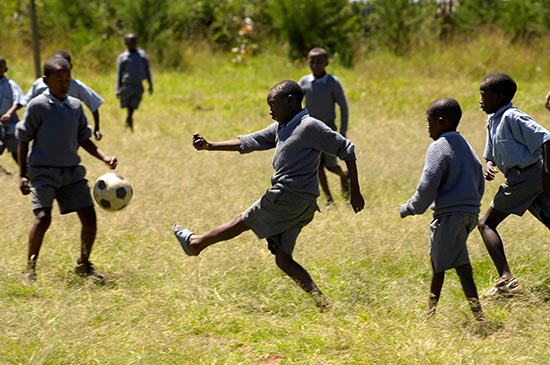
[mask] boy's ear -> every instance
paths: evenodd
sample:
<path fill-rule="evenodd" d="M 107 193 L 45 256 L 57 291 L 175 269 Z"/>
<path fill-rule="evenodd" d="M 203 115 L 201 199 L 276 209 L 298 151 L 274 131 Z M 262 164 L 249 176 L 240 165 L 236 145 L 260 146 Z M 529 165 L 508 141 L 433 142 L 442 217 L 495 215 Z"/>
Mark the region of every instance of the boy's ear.
<path fill-rule="evenodd" d="M 47 76 L 44 75 L 43 77 L 42 75 L 42 79 L 45 84 L 48 85 L 48 83 L 47 78 L 48 80 Z"/>

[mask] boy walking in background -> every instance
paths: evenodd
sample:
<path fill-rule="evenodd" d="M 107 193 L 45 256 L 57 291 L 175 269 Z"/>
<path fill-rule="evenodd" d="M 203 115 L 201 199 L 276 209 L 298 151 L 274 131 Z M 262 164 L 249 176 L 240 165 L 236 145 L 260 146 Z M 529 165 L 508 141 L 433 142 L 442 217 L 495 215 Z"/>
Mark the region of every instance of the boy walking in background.
<path fill-rule="evenodd" d="M 6 148 L 11 154 L 12 158 L 17 162 L 17 140 L 15 137 L 15 126 L 19 120 L 16 112 L 25 105 L 22 91 L 18 85 L 12 80 L 8 79 L 5 74 L 8 70 L 7 63 L 4 57 L 0 56 L 0 156 Z M 11 176 L 11 173 L 0 165 L 0 172 Z"/>
<path fill-rule="evenodd" d="M 332 130 L 337 131 L 337 127 L 335 121 L 336 117 L 335 104 L 338 104 L 340 111 L 340 133 L 345 139 L 347 130 L 349 115 L 347 102 L 343 88 L 338 78 L 326 72 L 325 68 L 329 63 L 327 52 L 321 48 L 314 48 L 308 52 L 308 63 L 311 70 L 312 74 L 304 76 L 298 82 L 305 94 L 305 105 L 310 115 L 315 118 L 327 124 Z M 336 174 L 340 177 L 342 193 L 347 200 L 349 197 L 349 180 L 348 173 L 339 166 L 335 156 L 328 154 L 322 153 L 319 171 L 319 179 L 321 187 L 327 199 L 326 206 L 330 206 L 334 201 L 328 185 L 325 168 L 329 171 Z"/>
<path fill-rule="evenodd" d="M 507 179 L 500 187 L 487 210 L 480 220 L 478 227 L 486 247 L 494 263 L 499 275 L 494 287 L 483 295 L 489 297 L 523 294 L 523 290 L 518 281 L 512 274 L 507 261 L 502 240 L 497 230 L 498 225 L 511 214 L 521 216 L 528 210 L 549 229 L 550 227 L 550 132 L 538 124 L 529 116 L 512 105 L 512 100 L 517 90 L 516 82 L 506 73 L 494 73 L 486 76 L 480 84 L 481 108 L 488 115 L 487 126 L 487 140 L 483 156 L 486 161 L 484 176 L 486 180 L 492 181 L 500 170 Z"/>
<path fill-rule="evenodd" d="M 92 114 L 94 122 L 94 130 L 93 134 L 95 139 L 99 141 L 102 137 L 100 130 L 100 120 L 99 107 L 104 103 L 104 99 L 96 92 L 81 81 L 76 79 L 71 79 L 71 84 L 68 95 L 76 98 L 82 101 L 89 109 Z M 25 97 L 25 104 L 28 104 L 32 99 L 41 94 L 49 88 L 44 82 L 43 77 L 39 77 L 32 85 Z M 73 67 L 72 63 L 72 59 L 69 53 L 63 50 L 59 50 L 54 53 L 53 57 L 60 57 L 64 59 Z"/>
<path fill-rule="evenodd" d="M 484 185 L 482 166 L 473 149 L 457 130 L 462 113 L 459 103 L 455 99 L 443 98 L 431 103 L 426 111 L 430 138 L 434 140 L 427 150 L 424 169 L 415 194 L 400 209 L 401 218 L 424 213 L 429 206 L 434 210 L 429 237 L 432 274 L 428 312 L 429 317 L 434 316 L 438 304 L 445 276 L 445 270 L 455 268 L 460 280 L 465 295 L 475 318 L 479 321 L 483 321 L 483 316 L 469 258 L 466 242 L 470 232 L 476 227 Z"/>
<path fill-rule="evenodd" d="M 127 50 L 119 55 L 117 60 L 116 81 L 116 94 L 120 101 L 120 107 L 127 109 L 126 127 L 133 131 L 133 113 L 139 106 L 144 90 L 142 83 L 144 79 L 148 82 L 150 96 L 153 92 L 153 86 L 148 56 L 145 51 L 137 47 L 137 37 L 133 34 L 129 34 L 125 36 L 125 43 Z"/>
<path fill-rule="evenodd" d="M 80 146 L 91 155 L 101 160 L 111 169 L 116 169 L 118 159 L 106 155 L 91 141 L 91 131 L 79 100 L 68 95 L 71 82 L 71 66 L 64 58 L 52 57 L 44 63 L 44 81 L 49 88 L 29 103 L 22 121 L 17 124 L 16 135 L 19 141 L 18 155 L 20 172 L 20 190 L 25 195 L 31 193 L 32 207 L 35 219 L 29 235 L 28 246 L 27 266 L 23 274 L 23 281 L 28 282 L 36 281 L 36 264 L 44 236 L 51 223 L 51 212 L 54 199 L 57 200 L 61 214 L 65 214 L 76 211 L 82 224 L 81 237 L 81 252 L 74 271 L 78 275 L 103 280 L 102 276 L 95 271 L 95 267 L 89 260 L 97 229 L 95 210 L 85 175 L 86 171 L 80 164 L 81 160 L 77 152 Z M 32 147 L 29 153 L 29 145 L 32 140 Z"/>
<path fill-rule="evenodd" d="M 198 150 L 210 150 L 237 151 L 243 154 L 262 150 L 275 149 L 273 160 L 274 174 L 271 179 L 272 185 L 261 198 L 232 220 L 202 235 L 195 234 L 188 229 L 177 224 L 173 226 L 174 232 L 186 254 L 192 256 L 198 255 L 207 247 L 218 242 L 231 239 L 248 230 L 252 230 L 259 238 L 266 238 L 269 250 L 274 254 L 277 266 L 291 278 L 306 292 L 313 298 L 317 306 L 322 310 L 326 309 L 330 304 L 305 269 L 293 259 L 293 252 L 297 238 L 302 228 L 312 220 L 317 207 L 316 199 L 319 195 L 318 170 L 320 153 L 324 152 L 337 156 L 345 161 L 349 171 L 351 186 L 351 206 L 356 213 L 365 208 L 358 181 L 354 145 L 320 121 L 308 115 L 307 110 L 301 108 L 303 92 L 300 86 L 295 82 L 286 80 L 272 87 L 268 94 L 267 100 L 272 118 L 276 121 L 264 129 L 247 135 L 240 135 L 237 139 L 221 142 L 209 142 L 199 134 L 193 135 L 193 145 Z"/>

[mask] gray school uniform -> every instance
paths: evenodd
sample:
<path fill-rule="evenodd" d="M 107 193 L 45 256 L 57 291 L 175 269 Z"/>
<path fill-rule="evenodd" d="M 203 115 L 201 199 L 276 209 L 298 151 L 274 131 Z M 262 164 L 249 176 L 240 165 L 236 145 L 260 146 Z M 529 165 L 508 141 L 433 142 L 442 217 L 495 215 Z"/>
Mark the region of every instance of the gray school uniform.
<path fill-rule="evenodd" d="M 47 91 L 32 100 L 27 107 L 23 120 L 16 124 L 16 138 L 22 142 L 33 142 L 28 156 L 28 177 L 31 183 L 32 204 L 33 209 L 46 208 L 51 208 L 55 198 L 62 214 L 71 212 L 77 209 L 93 205 L 85 174 L 85 168 L 79 165 L 81 161 L 78 152 L 80 142 L 89 139 L 92 134 L 83 111 L 81 103 L 78 99 L 68 96 L 63 100 L 59 100 Z"/>
<path fill-rule="evenodd" d="M 82 101 L 92 113 L 98 110 L 100 106 L 104 103 L 104 99 L 96 92 L 79 80 L 75 79 L 71 79 L 71 84 L 68 95 L 76 98 Z M 41 94 L 49 88 L 44 82 L 42 76 L 34 82 L 25 97 L 25 103 L 28 104 L 32 99 Z"/>
<path fill-rule="evenodd" d="M 4 75 L 0 80 L 0 116 L 6 113 L 15 103 L 23 106 L 26 105 L 23 97 L 23 93 L 19 86 L 14 81 L 9 79 Z M 15 133 L 15 126 L 19 120 L 17 113 L 13 113 L 12 116 L 7 125 L 0 124 L 0 156 L 6 148 L 14 156 L 16 156 L 17 150 L 17 141 L 14 135 Z"/>
<path fill-rule="evenodd" d="M 144 90 L 142 83 L 146 79 L 151 89 L 153 84 L 150 69 L 148 56 L 144 50 L 138 48 L 134 53 L 127 50 L 119 55 L 117 61 L 116 80 L 115 93 L 120 96 L 120 108 L 130 107 L 137 110 Z"/>
<path fill-rule="evenodd" d="M 320 194 L 318 180 L 318 168 L 321 151 L 336 156 L 343 160 L 356 160 L 354 146 L 351 142 L 332 130 L 325 124 L 318 120 L 309 116 L 306 108 L 285 124 L 273 123 L 266 128 L 251 134 L 237 136 L 241 143 L 240 153 L 248 153 L 254 151 L 274 149 L 273 164 L 275 172 L 271 179 L 271 186 L 263 196 L 243 213 L 244 223 L 260 238 L 267 238 L 271 246 L 276 245 L 288 254 L 292 254 L 296 239 L 301 229 L 312 220 L 317 207 L 316 199 Z"/>
<path fill-rule="evenodd" d="M 304 92 L 305 98 L 305 105 L 311 116 L 320 120 L 327 124 L 332 130 L 337 131 L 337 127 L 335 121 L 336 117 L 335 104 L 338 104 L 340 108 L 340 132 L 345 138 L 347 131 L 349 116 L 349 110 L 347 100 L 340 80 L 336 77 L 327 73 L 323 77 L 318 79 L 312 74 L 304 76 L 298 82 Z M 324 164 L 328 166 L 336 166 L 337 162 L 336 157 L 322 153 L 321 158 Z"/>
<path fill-rule="evenodd" d="M 542 145 L 550 140 L 550 132 L 538 124 L 528 115 L 516 108 L 510 103 L 488 116 L 487 125 L 488 130 L 485 150 L 483 156 L 486 160 L 491 161 L 505 174 L 506 180 L 500 187 L 491 204 L 498 211 L 521 216 L 529 209 L 542 222 L 541 213 L 550 219 L 550 198 L 544 196 L 542 185 Z"/>
<path fill-rule="evenodd" d="M 428 147 L 425 164 L 416 192 L 407 202 L 401 206 L 400 211 L 402 217 L 424 213 L 430 206 L 433 210 L 433 220 L 430 226 L 430 254 L 436 273 L 470 263 L 466 243 L 468 235 L 475 226 L 480 209 L 480 203 L 484 190 L 484 180 L 482 166 L 473 149 L 457 131 L 444 133 Z"/>

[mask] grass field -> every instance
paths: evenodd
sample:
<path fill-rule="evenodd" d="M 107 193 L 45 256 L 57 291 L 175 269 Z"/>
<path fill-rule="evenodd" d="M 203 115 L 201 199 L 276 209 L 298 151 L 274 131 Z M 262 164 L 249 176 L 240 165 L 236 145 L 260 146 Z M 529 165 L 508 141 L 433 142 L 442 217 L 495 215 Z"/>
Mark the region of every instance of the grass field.
<path fill-rule="evenodd" d="M 430 275 L 427 235 L 430 214 L 400 220 L 398 207 L 414 193 L 429 142 L 424 111 L 431 100 L 445 96 L 457 98 L 465 112 L 459 129 L 481 156 L 485 141 L 485 116 L 479 109 L 479 81 L 487 72 L 504 71 L 514 76 L 520 87 L 514 102 L 549 129 L 550 115 L 542 106 L 550 72 L 546 48 L 513 47 L 498 37 L 447 49 L 432 49 L 401 58 L 380 54 L 365 58 L 352 70 L 328 66 L 343 82 L 350 103 L 351 117 L 348 136 L 356 145 L 360 181 L 367 208 L 357 215 L 339 196 L 334 207 L 317 215 L 299 238 L 295 255 L 334 303 L 334 310 L 319 314 L 309 297 L 277 269 L 265 243 L 248 232 L 233 240 L 213 246 L 196 258 L 185 257 L 171 232 L 171 223 L 179 222 L 200 233 L 234 217 L 265 192 L 271 175 L 271 151 L 245 155 L 227 152 L 196 152 L 191 145 L 191 134 L 197 130 L 210 140 L 224 140 L 259 129 L 271 122 L 265 100 L 268 89 L 281 79 L 296 79 L 309 71 L 304 65 L 289 64 L 283 56 L 262 55 L 246 66 L 231 65 L 231 56 L 190 50 L 185 73 L 154 70 L 155 95 L 145 97 L 135 116 L 136 132 L 130 135 L 124 128 L 124 115 L 113 94 L 115 73 L 97 74 L 86 68 L 85 60 L 75 60 L 73 75 L 98 91 L 107 100 L 100 110 L 104 137 L 98 146 L 120 159 L 118 171 L 132 181 L 135 193 L 132 203 L 123 211 L 112 213 L 97 209 L 99 230 L 92 258 L 98 269 L 107 275 L 107 283 L 100 286 L 71 274 L 79 251 L 79 224 L 76 215 L 61 216 L 55 209 L 52 225 L 45 238 L 37 270 L 39 279 L 32 288 L 21 285 L 19 278 L 25 263 L 27 236 L 33 220 L 29 198 L 19 194 L 17 177 L 1 176 L 0 219 L 2 223 L 0 271 L 0 364 L 309 364 L 548 364 L 550 356 L 549 231 L 530 216 L 509 218 L 500 228 L 512 269 L 527 290 L 522 298 L 500 301 L 482 301 L 489 329 L 485 336 L 477 330 L 454 271 L 448 273 L 436 319 L 427 323 L 422 316 L 427 301 Z M 498 276 L 476 230 L 468 242 L 477 287 L 483 293 Z M 11 59 L 4 49 L 10 69 L 8 74 L 26 91 L 32 82 L 31 59 Z M 107 171 L 102 163 L 81 152 L 91 182 Z M 502 178 L 487 184 L 482 210 L 487 207 Z M 4 153 L 0 164 L 16 173 L 16 165 Z M 330 185 L 337 193 L 338 181 L 331 177 Z"/>

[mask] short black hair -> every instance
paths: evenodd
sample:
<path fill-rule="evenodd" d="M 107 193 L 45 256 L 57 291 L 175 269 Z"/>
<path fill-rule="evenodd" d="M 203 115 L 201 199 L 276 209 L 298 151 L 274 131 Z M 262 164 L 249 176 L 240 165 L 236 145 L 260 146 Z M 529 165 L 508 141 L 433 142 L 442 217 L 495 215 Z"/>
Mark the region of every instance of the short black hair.
<path fill-rule="evenodd" d="M 64 59 L 71 64 L 72 64 L 72 60 L 69 52 L 64 50 L 57 50 L 53 55 L 53 57 L 60 57 Z"/>
<path fill-rule="evenodd" d="M 62 70 L 71 71 L 71 66 L 68 61 L 63 58 L 59 57 L 52 57 L 47 60 L 46 60 L 44 64 L 43 69 L 44 76 L 48 77 L 58 70 Z"/>
<path fill-rule="evenodd" d="M 272 96 L 273 98 L 277 98 L 284 95 L 292 95 L 296 100 L 298 105 L 301 105 L 304 95 L 303 91 L 299 84 L 294 81 L 290 80 L 285 80 L 278 83 L 272 87 L 269 91 L 268 96 Z"/>
<path fill-rule="evenodd" d="M 498 72 L 487 75 L 481 82 L 480 86 L 480 90 L 484 91 L 488 91 L 494 93 L 502 94 L 505 98 L 506 103 L 511 102 L 517 90 L 517 85 L 515 81 L 507 74 L 502 72 Z"/>
<path fill-rule="evenodd" d="M 328 52 L 324 49 L 319 47 L 315 47 L 308 52 L 308 58 L 311 57 L 315 57 L 320 56 L 326 58 L 324 59 L 328 59 Z"/>
<path fill-rule="evenodd" d="M 426 113 L 429 117 L 437 118 L 441 117 L 449 121 L 454 128 L 456 129 L 460 121 L 462 115 L 462 111 L 460 105 L 456 99 L 450 98 L 442 98 L 434 101 L 428 106 Z"/>

